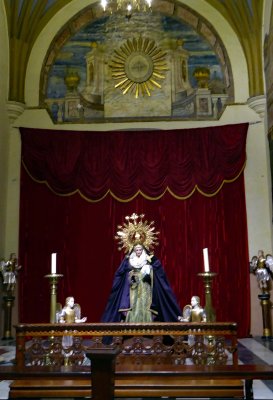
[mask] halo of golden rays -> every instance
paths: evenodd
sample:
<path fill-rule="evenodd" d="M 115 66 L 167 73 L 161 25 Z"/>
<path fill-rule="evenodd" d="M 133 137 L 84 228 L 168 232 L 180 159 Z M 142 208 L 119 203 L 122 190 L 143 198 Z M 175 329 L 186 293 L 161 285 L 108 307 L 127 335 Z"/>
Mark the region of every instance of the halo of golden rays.
<path fill-rule="evenodd" d="M 120 89 L 124 95 L 128 93 L 133 93 L 137 99 L 141 95 L 146 95 L 151 96 L 151 91 L 157 88 L 161 88 L 160 80 L 164 80 L 166 76 L 165 73 L 167 70 L 166 55 L 155 43 L 155 41 L 148 38 L 142 38 L 141 36 L 138 38 L 128 39 L 118 50 L 114 50 L 114 55 L 110 64 L 113 79 L 117 81 L 115 87 Z"/>
<path fill-rule="evenodd" d="M 130 216 L 125 217 L 126 222 L 118 226 L 118 230 L 115 239 L 117 239 L 119 243 L 119 250 L 125 249 L 125 253 L 130 253 L 135 245 L 140 244 L 144 246 L 147 250 L 151 251 L 158 243 L 158 238 L 159 232 L 155 232 L 154 221 L 148 222 L 147 220 L 143 221 L 143 218 L 146 216 L 143 214 L 139 214 L 134 213 Z"/>

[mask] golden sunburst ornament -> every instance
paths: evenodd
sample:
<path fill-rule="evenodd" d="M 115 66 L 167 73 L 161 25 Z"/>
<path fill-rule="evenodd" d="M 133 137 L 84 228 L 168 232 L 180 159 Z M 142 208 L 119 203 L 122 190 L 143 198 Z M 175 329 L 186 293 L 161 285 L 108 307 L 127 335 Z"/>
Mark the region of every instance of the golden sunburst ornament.
<path fill-rule="evenodd" d="M 148 250 L 154 249 L 154 246 L 158 244 L 157 239 L 159 232 L 154 232 L 154 221 L 148 223 L 147 219 L 143 222 L 144 214 L 139 215 L 134 213 L 130 216 L 126 216 L 125 218 L 127 222 L 124 222 L 122 226 L 118 226 L 118 230 L 115 237 L 119 242 L 119 250 L 124 249 L 126 253 L 130 253 L 135 245 L 140 244 L 144 246 Z"/>
<path fill-rule="evenodd" d="M 141 37 L 138 38 L 128 39 L 118 50 L 114 50 L 115 54 L 110 64 L 113 79 L 119 82 L 114 86 L 120 89 L 124 95 L 128 93 L 133 93 L 137 99 L 141 95 L 146 95 L 151 96 L 151 91 L 156 88 L 161 88 L 159 81 L 165 79 L 164 71 L 167 71 L 166 54 L 154 43 L 156 41 Z"/>

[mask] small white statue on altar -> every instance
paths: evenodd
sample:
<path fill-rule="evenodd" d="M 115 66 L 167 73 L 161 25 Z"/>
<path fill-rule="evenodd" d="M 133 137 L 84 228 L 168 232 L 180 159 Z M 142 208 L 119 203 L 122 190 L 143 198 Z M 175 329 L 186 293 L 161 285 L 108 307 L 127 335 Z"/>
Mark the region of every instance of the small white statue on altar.
<path fill-rule="evenodd" d="M 178 321 L 185 322 L 206 322 L 206 314 L 204 309 L 200 304 L 200 297 L 195 295 L 191 297 L 191 305 L 186 305 L 183 309 L 183 314 L 182 316 L 178 316 Z"/>
<path fill-rule="evenodd" d="M 56 318 L 57 322 L 64 323 L 83 323 L 87 321 L 87 317 L 81 318 L 81 308 L 79 304 L 75 303 L 73 295 L 66 298 L 65 305 L 61 311 L 56 313 Z M 69 357 L 73 354 L 73 345 L 74 341 L 72 335 L 64 335 L 62 339 L 62 344 L 64 357 L 64 361 L 65 365 L 69 365 L 68 364 Z"/>
<path fill-rule="evenodd" d="M 81 318 L 81 308 L 79 304 L 75 303 L 74 297 L 70 296 L 66 298 L 66 300 L 65 305 L 57 317 L 57 322 L 64 323 L 81 323 L 86 322 L 87 318 L 88 317 L 85 317 Z"/>

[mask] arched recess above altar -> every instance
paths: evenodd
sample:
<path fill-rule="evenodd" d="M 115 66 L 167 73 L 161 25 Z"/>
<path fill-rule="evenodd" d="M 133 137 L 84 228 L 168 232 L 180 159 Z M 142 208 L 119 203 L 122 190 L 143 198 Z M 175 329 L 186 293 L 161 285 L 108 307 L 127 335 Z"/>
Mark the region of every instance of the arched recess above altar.
<path fill-rule="evenodd" d="M 208 121 L 213 124 L 221 119 L 227 106 L 245 103 L 248 98 L 248 76 L 245 58 L 237 37 L 222 16 L 212 13 L 210 22 L 201 15 L 207 11 L 208 3 L 200 10 L 200 14 L 182 3 L 175 6 L 170 2 L 155 2 L 152 14 L 133 17 L 129 22 L 122 16 L 106 16 L 102 13 L 100 5 L 94 4 L 80 10 L 75 15 L 75 5 L 71 11 L 71 16 L 67 5 L 66 18 L 56 15 L 46 28 L 46 36 L 52 38 L 51 42 L 43 42 L 43 35 L 37 41 L 31 53 L 27 69 L 25 89 L 27 109 L 39 112 L 43 109 L 47 111 L 55 127 L 68 123 L 80 124 L 85 131 L 84 124 L 96 123 L 143 122 L 166 121 L 179 125 L 193 121 Z M 242 62 L 237 63 L 238 57 Z"/>

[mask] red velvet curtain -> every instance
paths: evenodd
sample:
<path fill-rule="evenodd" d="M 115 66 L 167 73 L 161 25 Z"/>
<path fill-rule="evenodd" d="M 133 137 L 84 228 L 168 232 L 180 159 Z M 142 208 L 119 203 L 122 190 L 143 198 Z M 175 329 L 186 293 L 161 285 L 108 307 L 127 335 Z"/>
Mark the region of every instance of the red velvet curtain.
<path fill-rule="evenodd" d="M 208 246 L 211 270 L 217 274 L 213 281 L 213 301 L 218 321 L 238 321 L 240 336 L 247 336 L 249 332 L 250 313 L 249 306 L 249 281 L 247 231 L 243 170 L 246 158 L 245 151 L 247 124 L 212 128 L 170 131 L 70 132 L 21 129 L 22 145 L 21 201 L 20 218 L 20 262 L 23 266 L 20 278 L 21 303 L 19 312 L 21 322 L 43 322 L 49 320 L 50 291 L 48 279 L 44 276 L 50 272 L 50 254 L 57 251 L 57 272 L 63 274 L 58 286 L 58 300 L 63 303 L 66 296 L 73 295 L 90 322 L 99 321 L 110 291 L 114 272 L 123 256 L 118 250 L 114 237 L 118 225 L 124 221 L 124 217 L 135 212 L 144 214 L 148 220 L 154 220 L 156 227 L 160 232 L 160 243 L 155 253 L 162 262 L 181 308 L 189 303 L 192 295 L 199 295 L 204 303 L 204 284 L 198 273 L 203 271 L 203 260 L 202 249 Z M 242 321 L 241 308 L 237 304 L 244 304 L 244 318 Z"/>

